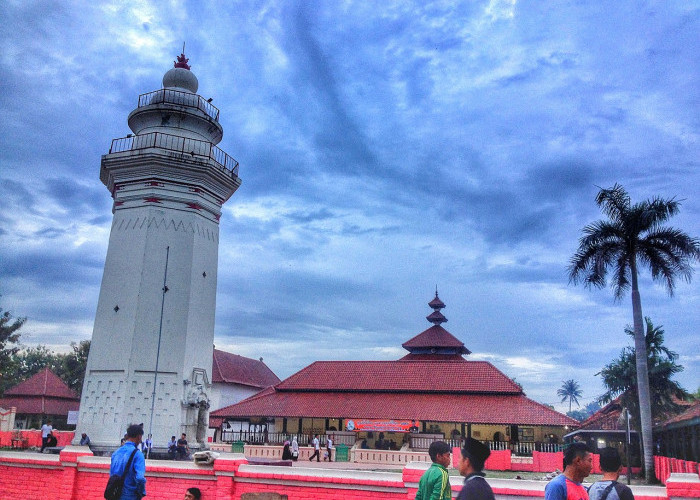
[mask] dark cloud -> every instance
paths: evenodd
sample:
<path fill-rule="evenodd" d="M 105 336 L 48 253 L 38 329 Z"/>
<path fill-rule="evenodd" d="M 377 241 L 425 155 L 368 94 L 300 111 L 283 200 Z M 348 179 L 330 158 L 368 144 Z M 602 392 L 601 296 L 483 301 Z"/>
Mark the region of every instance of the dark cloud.
<path fill-rule="evenodd" d="M 219 146 L 240 162 L 241 188 L 227 203 L 221 220 L 216 335 L 251 352 L 283 343 L 295 354 L 264 356 L 273 367 L 289 374 L 321 356 L 341 356 L 333 347 L 353 339 L 353 355 L 397 357 L 400 344 L 426 328 L 427 304 L 437 283 L 448 304 L 449 329 L 473 350 L 490 355 L 505 372 L 526 381 L 528 394 L 555 404 L 550 381 L 564 371 L 580 378 L 589 396 L 599 384 L 593 374 L 625 344 L 621 329 L 630 321 L 629 300 L 614 302 L 611 291 L 568 287 L 565 269 L 584 225 L 602 216 L 594 202 L 597 189 L 622 182 L 636 200 L 659 195 L 684 199 L 682 213 L 672 222 L 694 236 L 700 234 L 698 164 L 700 62 L 696 53 L 700 12 L 683 4 L 571 4 L 551 6 L 504 2 L 447 4 L 317 4 L 302 1 L 261 6 L 244 4 L 204 9 L 192 3 L 143 11 L 125 4 L 109 9 L 98 3 L 77 9 L 61 3 L 13 3 L 3 9 L 3 44 L 0 140 L 0 279 L 4 301 L 56 338 L 92 322 L 112 216 L 110 195 L 98 179 L 100 159 L 113 139 L 130 134 L 126 121 L 140 94 L 158 89 L 183 41 L 204 97 L 213 97 L 226 135 Z M 644 273 L 641 281 L 644 310 L 681 340 L 697 329 L 699 296 L 696 284 L 682 285 L 673 300 Z M 683 376 L 698 372 L 700 361 L 689 359 Z"/>
<path fill-rule="evenodd" d="M 101 277 L 104 264 L 104 255 L 100 250 L 93 248 L 81 248 L 73 251 L 57 253 L 37 252 L 5 253 L 0 271 L 6 279 L 18 278 L 43 287 L 58 287 L 62 289 L 84 283 L 93 283 Z M 59 229 L 52 234 L 42 236 L 49 241 L 64 234 Z"/>

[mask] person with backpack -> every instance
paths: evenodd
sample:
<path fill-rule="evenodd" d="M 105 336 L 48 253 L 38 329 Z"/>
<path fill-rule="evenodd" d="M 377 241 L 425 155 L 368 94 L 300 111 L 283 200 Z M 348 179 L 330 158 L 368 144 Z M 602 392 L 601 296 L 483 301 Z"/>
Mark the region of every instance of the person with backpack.
<path fill-rule="evenodd" d="M 145 471 L 145 459 L 143 453 L 136 453 L 139 444 L 141 443 L 144 432 L 143 427 L 137 424 L 132 424 L 127 428 L 126 435 L 126 439 L 123 445 L 114 452 L 111 457 L 110 474 L 110 478 L 114 476 L 121 477 L 123 482 L 121 494 L 118 498 L 120 500 L 139 500 L 146 495 L 145 486 L 146 486 Z"/>
<path fill-rule="evenodd" d="M 603 474 L 603 479 L 594 483 L 589 487 L 588 493 L 590 500 L 634 500 L 634 496 L 630 488 L 626 485 L 617 482 L 622 469 L 622 462 L 620 454 L 616 448 L 606 447 L 601 450 L 600 455 L 600 464 Z"/>

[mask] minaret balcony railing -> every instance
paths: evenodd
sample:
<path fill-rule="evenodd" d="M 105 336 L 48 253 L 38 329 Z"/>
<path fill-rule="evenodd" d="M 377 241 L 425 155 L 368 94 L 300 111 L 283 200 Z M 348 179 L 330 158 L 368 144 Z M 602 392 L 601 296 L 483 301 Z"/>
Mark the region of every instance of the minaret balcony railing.
<path fill-rule="evenodd" d="M 159 90 L 143 94 L 139 96 L 138 103 L 139 108 L 150 105 L 162 103 L 196 107 L 205 113 L 214 120 L 218 122 L 219 116 L 219 109 L 197 94 L 169 89 L 161 89 Z"/>
<path fill-rule="evenodd" d="M 207 158 L 212 160 L 233 177 L 238 177 L 239 163 L 221 149 L 210 142 L 157 132 L 114 139 L 113 138 L 109 154 L 129 151 L 135 151 L 150 148 L 157 148 L 180 153 L 185 156 Z"/>

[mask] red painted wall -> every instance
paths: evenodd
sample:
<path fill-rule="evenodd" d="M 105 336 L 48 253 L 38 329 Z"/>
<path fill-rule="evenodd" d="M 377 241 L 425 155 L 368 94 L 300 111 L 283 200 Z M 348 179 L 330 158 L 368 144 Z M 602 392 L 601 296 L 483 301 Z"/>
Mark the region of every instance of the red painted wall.
<path fill-rule="evenodd" d="M 42 443 L 41 434 L 41 430 L 22 430 L 17 432 L 19 432 L 22 438 L 27 439 L 26 443 L 28 447 L 41 447 Z M 57 437 L 57 446 L 62 447 L 70 444 L 74 436 L 74 431 L 53 431 L 53 435 Z M 14 438 L 17 431 L 2 431 L 0 434 L 0 446 L 5 447 L 11 447 L 11 439 Z"/>
<path fill-rule="evenodd" d="M 147 500 L 168 500 L 181 498 L 186 488 L 196 486 L 202 490 L 204 500 L 239 500 L 244 492 L 276 492 L 288 495 L 290 500 L 330 499 L 369 500 L 404 500 L 414 498 L 417 484 L 427 464 L 411 464 L 404 467 L 401 474 L 329 469 L 276 468 L 258 465 L 249 465 L 241 455 L 222 455 L 212 466 L 196 466 L 189 462 L 147 461 Z M 0 452 L 0 498 L 30 500 L 101 500 L 109 471 L 109 459 L 105 457 L 94 457 L 85 448 L 68 446 L 58 455 L 41 455 L 36 453 Z M 644 495 L 642 500 L 667 500 L 670 495 L 679 499 L 700 499 L 700 482 L 693 482 L 686 476 L 668 477 L 668 489 L 659 487 L 657 496 Z M 524 497 L 533 500 L 541 500 L 543 493 L 541 484 L 527 486 L 528 481 L 505 480 L 494 480 L 493 488 L 498 495 Z M 664 466 L 697 470 L 697 464 L 682 464 L 658 457 L 657 462 L 662 473 Z M 461 486 L 461 482 L 453 478 L 453 492 L 455 497 Z M 536 461 L 559 460 L 543 453 Z"/>

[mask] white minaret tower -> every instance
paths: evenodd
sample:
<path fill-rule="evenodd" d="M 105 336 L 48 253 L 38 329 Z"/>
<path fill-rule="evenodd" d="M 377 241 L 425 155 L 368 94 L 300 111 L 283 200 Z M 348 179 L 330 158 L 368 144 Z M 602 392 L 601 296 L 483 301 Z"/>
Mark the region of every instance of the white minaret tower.
<path fill-rule="evenodd" d="M 154 448 L 163 448 L 171 436 L 186 433 L 191 448 L 204 446 L 208 415 L 208 393 L 211 381 L 221 206 L 239 188 L 238 163 L 217 146 L 223 135 L 218 109 L 197 93 L 198 83 L 183 53 L 163 78 L 163 89 L 139 96 L 137 108 L 127 117 L 132 134 L 113 140 L 109 153 L 102 157 L 100 178 L 112 194 L 114 215 L 82 395 L 76 441 L 84 431 L 98 450 L 110 450 L 118 446 L 127 426 L 132 423 L 144 423 L 145 437 L 152 432 Z"/>

